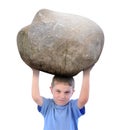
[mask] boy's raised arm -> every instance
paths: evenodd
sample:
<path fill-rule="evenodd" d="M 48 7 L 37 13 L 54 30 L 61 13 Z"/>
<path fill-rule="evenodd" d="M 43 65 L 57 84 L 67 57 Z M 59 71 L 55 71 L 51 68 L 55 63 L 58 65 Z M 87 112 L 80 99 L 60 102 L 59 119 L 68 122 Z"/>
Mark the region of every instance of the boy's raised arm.
<path fill-rule="evenodd" d="M 87 103 L 89 97 L 89 93 L 90 81 L 90 72 L 92 67 L 90 68 L 89 68 L 83 71 L 83 76 L 82 85 L 79 97 L 78 102 L 78 107 L 81 108 Z"/>
<path fill-rule="evenodd" d="M 39 73 L 41 73 L 37 70 L 35 70 L 33 69 L 32 83 L 32 97 L 33 99 L 38 105 L 42 106 L 43 102 L 43 98 L 40 96 L 39 83 Z"/>

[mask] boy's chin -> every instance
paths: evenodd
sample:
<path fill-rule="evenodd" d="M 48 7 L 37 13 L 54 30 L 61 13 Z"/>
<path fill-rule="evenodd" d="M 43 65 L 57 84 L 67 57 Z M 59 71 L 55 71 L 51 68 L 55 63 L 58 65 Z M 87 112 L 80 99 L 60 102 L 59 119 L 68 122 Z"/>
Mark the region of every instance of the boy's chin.
<path fill-rule="evenodd" d="M 69 102 L 55 102 L 56 105 L 63 106 L 67 104 Z"/>

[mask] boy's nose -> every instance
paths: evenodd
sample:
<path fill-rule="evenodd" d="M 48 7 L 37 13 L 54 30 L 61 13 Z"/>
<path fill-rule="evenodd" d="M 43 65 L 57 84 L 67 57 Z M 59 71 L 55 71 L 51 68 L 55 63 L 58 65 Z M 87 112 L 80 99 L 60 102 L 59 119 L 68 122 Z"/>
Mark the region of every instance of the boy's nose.
<path fill-rule="evenodd" d="M 65 94 L 63 93 L 61 93 L 60 97 L 61 95 L 61 99 L 64 99 L 65 98 Z"/>

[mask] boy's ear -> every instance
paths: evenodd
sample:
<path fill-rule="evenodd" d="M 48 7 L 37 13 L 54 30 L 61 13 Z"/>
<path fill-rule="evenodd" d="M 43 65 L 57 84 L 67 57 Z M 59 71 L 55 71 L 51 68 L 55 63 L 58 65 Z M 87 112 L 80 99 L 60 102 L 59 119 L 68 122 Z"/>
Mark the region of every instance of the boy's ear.
<path fill-rule="evenodd" d="M 73 94 L 75 92 L 74 88 L 73 90 Z"/>
<path fill-rule="evenodd" d="M 53 89 L 53 88 L 51 85 L 50 87 L 51 93 Z"/>
<path fill-rule="evenodd" d="M 74 93 L 75 91 L 75 90 L 73 89 L 71 97 Z"/>

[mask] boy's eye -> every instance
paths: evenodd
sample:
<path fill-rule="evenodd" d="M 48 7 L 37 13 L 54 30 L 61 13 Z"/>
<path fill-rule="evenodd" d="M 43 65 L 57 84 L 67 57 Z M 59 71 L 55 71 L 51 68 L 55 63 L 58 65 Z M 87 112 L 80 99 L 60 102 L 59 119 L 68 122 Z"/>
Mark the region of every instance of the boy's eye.
<path fill-rule="evenodd" d="M 68 94 L 70 93 L 70 91 L 66 91 L 63 93 Z M 56 90 L 57 93 L 61 93 L 61 91 L 60 90 Z"/>
<path fill-rule="evenodd" d="M 67 94 L 71 92 L 69 91 L 64 92 Z"/>

